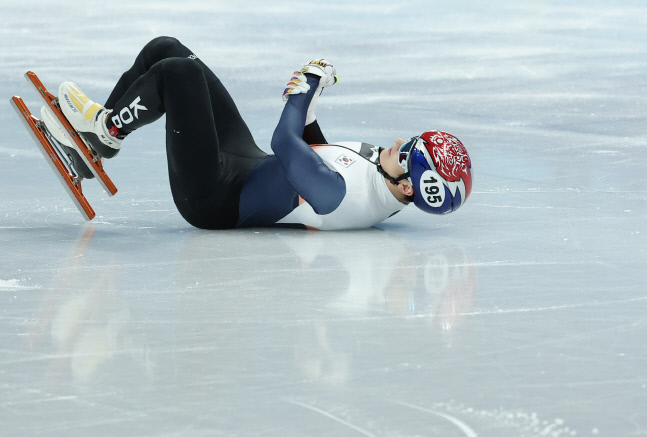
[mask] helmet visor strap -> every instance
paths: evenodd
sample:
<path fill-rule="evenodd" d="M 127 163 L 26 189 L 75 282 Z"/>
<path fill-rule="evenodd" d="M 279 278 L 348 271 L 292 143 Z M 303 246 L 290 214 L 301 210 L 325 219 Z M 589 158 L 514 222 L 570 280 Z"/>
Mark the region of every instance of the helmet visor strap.
<path fill-rule="evenodd" d="M 399 182 L 404 179 L 409 178 L 410 174 L 407 170 L 406 172 L 396 178 L 395 178 L 388 174 L 382 167 L 380 161 L 380 156 L 383 148 L 379 148 L 379 149 L 376 165 L 378 172 L 390 182 L 394 185 L 398 185 Z"/>

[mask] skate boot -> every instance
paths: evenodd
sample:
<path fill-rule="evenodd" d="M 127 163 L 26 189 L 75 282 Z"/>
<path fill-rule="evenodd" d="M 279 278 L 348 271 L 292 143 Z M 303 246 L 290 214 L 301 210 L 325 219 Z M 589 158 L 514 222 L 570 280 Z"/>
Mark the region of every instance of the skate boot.
<path fill-rule="evenodd" d="M 65 82 L 60 85 L 58 94 L 59 104 L 63 113 L 70 123 L 92 150 L 102 157 L 107 158 L 112 158 L 119 152 L 122 140 L 111 134 L 106 125 L 107 118 L 111 112 L 101 105 L 92 101 L 72 82 Z"/>
<path fill-rule="evenodd" d="M 41 119 L 45 125 L 48 131 L 57 142 L 63 147 L 63 151 L 68 155 L 77 174 L 87 179 L 93 179 L 94 175 L 88 166 L 83 161 L 80 155 L 69 141 L 59 123 L 57 118 L 53 115 L 48 107 L 44 106 L 41 109 Z"/>

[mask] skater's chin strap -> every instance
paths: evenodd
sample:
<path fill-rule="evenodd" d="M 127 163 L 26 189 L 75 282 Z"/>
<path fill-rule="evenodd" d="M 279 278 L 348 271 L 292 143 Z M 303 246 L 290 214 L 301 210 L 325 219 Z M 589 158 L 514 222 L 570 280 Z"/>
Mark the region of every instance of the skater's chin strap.
<path fill-rule="evenodd" d="M 385 149 L 380 147 L 378 150 L 378 157 L 376 162 L 376 166 L 379 173 L 387 179 L 392 184 L 397 186 L 401 180 L 409 178 L 411 172 L 406 172 L 396 178 L 389 175 L 382 167 L 380 161 L 381 152 Z"/>

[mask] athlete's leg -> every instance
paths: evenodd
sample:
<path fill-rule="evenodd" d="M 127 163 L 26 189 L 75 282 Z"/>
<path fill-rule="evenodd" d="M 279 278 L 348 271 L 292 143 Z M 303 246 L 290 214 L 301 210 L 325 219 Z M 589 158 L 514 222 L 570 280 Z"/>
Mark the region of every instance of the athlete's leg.
<path fill-rule="evenodd" d="M 105 105 L 108 108 L 114 108 L 116 116 L 122 108 L 115 108 L 117 101 L 122 99 L 125 93 L 139 77 L 143 75 L 154 65 L 161 60 L 175 57 L 193 59 L 201 67 L 206 81 L 215 124 L 219 137 L 221 151 L 248 158 L 262 158 L 266 155 L 256 145 L 248 128 L 231 97 L 216 75 L 189 49 L 173 37 L 158 37 L 149 42 L 140 52 L 131 68 L 123 74 L 113 90 Z M 129 133 L 132 129 L 126 127 L 123 133 Z"/>
<path fill-rule="evenodd" d="M 136 80 L 150 69 L 155 64 L 161 60 L 174 57 L 187 57 L 192 54 L 187 48 L 180 44 L 178 40 L 174 38 L 162 36 L 154 39 L 145 45 L 137 56 L 132 67 L 123 74 L 115 86 L 104 106 L 107 108 L 113 108 L 115 103 L 119 100 Z"/>
<path fill-rule="evenodd" d="M 198 227 L 206 228 L 233 227 L 237 218 L 238 192 L 232 192 L 229 176 L 220 153 L 219 139 L 211 103 L 207 81 L 200 65 L 190 58 L 169 58 L 158 62 L 136 80 L 115 105 L 115 113 L 127 108 L 131 114 L 126 119 L 129 132 L 157 120 L 166 112 L 167 161 L 172 194 L 179 211 L 188 222 Z M 233 201 L 235 206 L 228 207 Z"/>

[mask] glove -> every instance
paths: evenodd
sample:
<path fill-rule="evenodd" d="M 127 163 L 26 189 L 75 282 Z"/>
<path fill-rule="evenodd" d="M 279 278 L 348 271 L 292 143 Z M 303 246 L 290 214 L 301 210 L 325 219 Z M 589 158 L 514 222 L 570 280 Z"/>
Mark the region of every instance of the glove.
<path fill-rule="evenodd" d="M 307 83 L 307 78 L 305 77 L 305 73 L 312 74 L 320 77 L 318 89 L 318 93 L 315 93 L 315 96 L 320 95 L 324 87 L 328 87 L 333 85 L 338 82 L 338 76 L 336 75 L 336 71 L 333 65 L 322 59 L 314 60 L 307 64 L 299 71 L 294 72 L 283 93 L 283 99 L 284 103 L 287 102 L 289 95 L 309 92 L 310 87 Z"/>
<path fill-rule="evenodd" d="M 307 64 L 299 71 L 295 71 L 293 76 L 285 89 L 283 93 L 283 100 L 286 104 L 289 95 L 309 92 L 310 87 L 307 83 L 306 73 L 315 75 L 320 77 L 320 81 L 307 111 L 306 121 L 306 125 L 311 124 L 316 118 L 314 112 L 319 96 L 322 92 L 323 88 L 331 86 L 338 82 L 338 77 L 334 66 L 323 59 L 314 60 Z"/>
<path fill-rule="evenodd" d="M 305 93 L 309 91 L 310 87 L 307 82 L 307 79 L 303 73 L 299 71 L 294 71 L 293 76 L 287 84 L 282 96 L 284 104 L 286 103 L 290 95 Z"/>
<path fill-rule="evenodd" d="M 301 69 L 301 73 L 307 73 L 316 75 L 320 77 L 320 82 L 319 84 L 321 88 L 328 87 L 333 85 L 338 82 L 338 77 L 335 70 L 334 66 L 323 59 L 314 60 L 307 64 Z"/>

